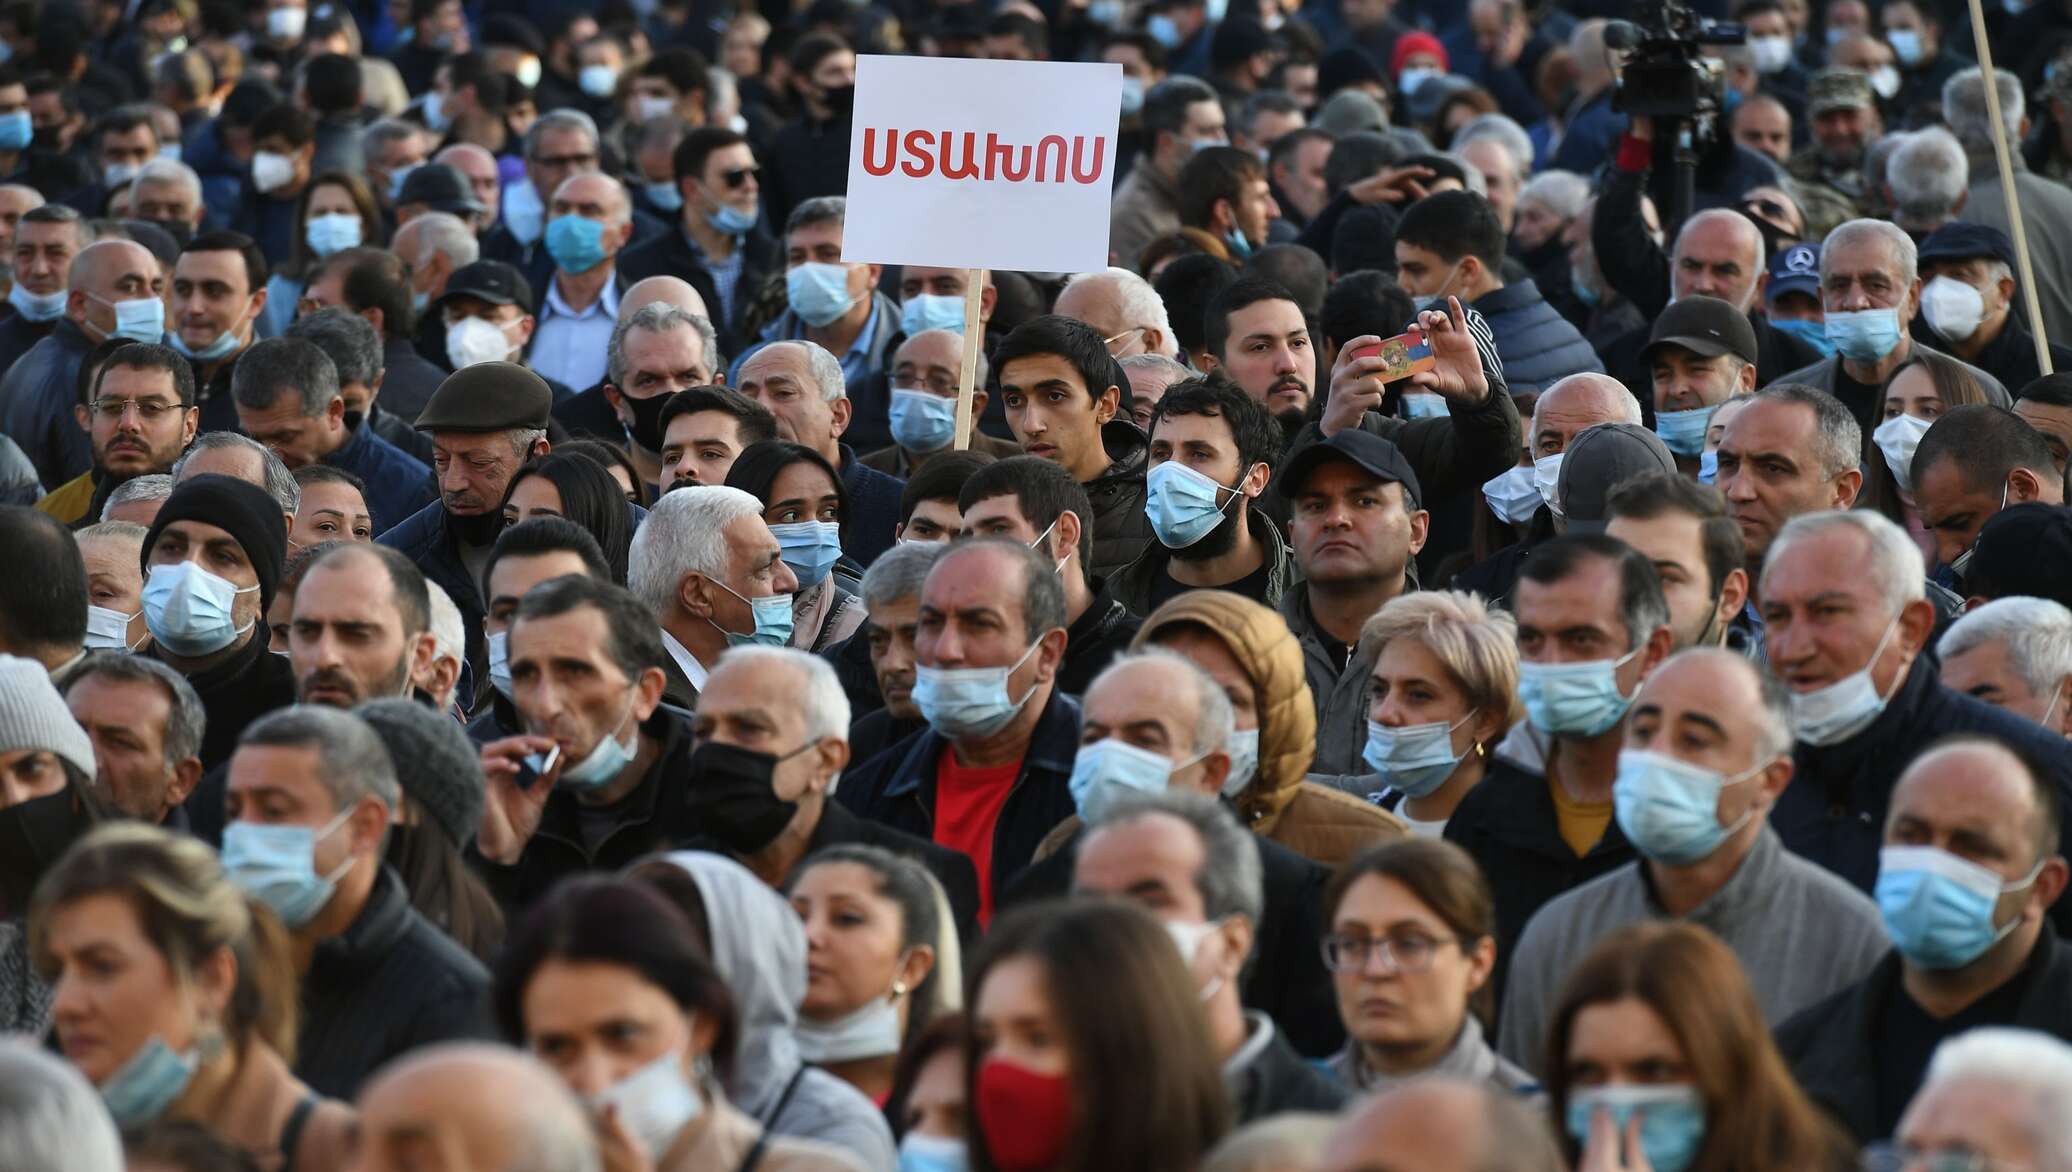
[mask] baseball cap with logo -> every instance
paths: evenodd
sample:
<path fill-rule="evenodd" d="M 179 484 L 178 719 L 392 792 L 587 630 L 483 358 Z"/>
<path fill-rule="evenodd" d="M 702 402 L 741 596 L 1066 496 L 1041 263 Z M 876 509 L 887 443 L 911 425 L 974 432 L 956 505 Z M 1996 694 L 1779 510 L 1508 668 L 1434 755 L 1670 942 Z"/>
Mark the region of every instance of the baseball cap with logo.
<path fill-rule="evenodd" d="M 1771 257 L 1768 266 L 1769 279 L 1766 290 L 1766 301 L 1773 305 L 1778 297 L 1790 293 L 1801 293 L 1819 298 L 1821 244 L 1817 243 L 1800 243 L 1781 250 Z"/>

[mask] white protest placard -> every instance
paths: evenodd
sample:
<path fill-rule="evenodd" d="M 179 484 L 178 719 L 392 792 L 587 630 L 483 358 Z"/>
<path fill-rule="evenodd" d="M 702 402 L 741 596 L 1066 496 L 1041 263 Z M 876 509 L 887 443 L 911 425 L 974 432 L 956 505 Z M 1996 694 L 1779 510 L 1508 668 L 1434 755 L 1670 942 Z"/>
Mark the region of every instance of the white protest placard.
<path fill-rule="evenodd" d="M 1122 76 L 1120 66 L 1106 63 L 1056 63 L 865 55 L 857 63 L 843 258 L 852 262 L 1059 272 L 1093 271 L 1106 266 Z"/>

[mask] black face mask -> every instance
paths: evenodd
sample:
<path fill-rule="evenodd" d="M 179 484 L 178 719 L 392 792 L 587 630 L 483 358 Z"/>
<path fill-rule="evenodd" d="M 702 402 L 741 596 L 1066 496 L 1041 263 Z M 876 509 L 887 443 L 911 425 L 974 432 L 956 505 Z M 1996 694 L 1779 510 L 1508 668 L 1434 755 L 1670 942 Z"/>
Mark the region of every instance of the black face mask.
<path fill-rule="evenodd" d="M 346 430 L 350 432 L 357 432 L 364 420 L 365 416 L 364 412 L 353 410 L 346 410 L 343 414 L 342 422 Z"/>
<path fill-rule="evenodd" d="M 144 222 L 153 224 L 168 232 L 183 251 L 190 242 L 193 235 L 193 225 L 189 222 L 174 220 L 148 220 Z"/>
<path fill-rule="evenodd" d="M 687 804 L 695 824 L 736 855 L 751 854 L 767 846 L 785 829 L 797 811 L 797 802 L 778 799 L 774 792 L 773 772 L 778 764 L 815 746 L 811 741 L 784 757 L 706 740 L 693 748 L 689 763 L 690 786 Z"/>
<path fill-rule="evenodd" d="M 54 152 L 61 149 L 61 129 L 55 125 L 49 127 L 37 128 L 32 131 L 32 146 L 37 150 Z"/>
<path fill-rule="evenodd" d="M 663 392 L 644 399 L 635 399 L 621 390 L 621 397 L 633 418 L 627 429 L 631 440 L 648 454 L 658 454 L 664 443 L 661 415 L 673 397 L 673 392 Z"/>
<path fill-rule="evenodd" d="M 844 117 L 853 111 L 855 96 L 855 85 L 822 88 L 822 101 L 830 110 L 833 117 Z"/>

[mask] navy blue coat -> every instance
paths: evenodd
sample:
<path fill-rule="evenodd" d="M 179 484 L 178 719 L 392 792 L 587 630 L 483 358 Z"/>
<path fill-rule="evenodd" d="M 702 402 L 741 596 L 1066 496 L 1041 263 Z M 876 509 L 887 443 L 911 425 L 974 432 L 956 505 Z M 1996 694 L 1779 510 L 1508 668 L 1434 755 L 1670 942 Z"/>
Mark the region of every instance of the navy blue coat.
<path fill-rule="evenodd" d="M 1529 278 L 1492 291 L 1475 300 L 1473 307 L 1487 320 L 1510 394 L 1538 393 L 1562 378 L 1579 372 L 1604 372 L 1602 362 L 1587 340 L 1540 292 Z"/>
<path fill-rule="evenodd" d="M 355 475 L 363 481 L 374 534 L 378 536 L 438 500 L 429 467 L 380 436 L 371 428 L 363 426 L 353 431 L 347 443 L 325 459 L 325 463 Z"/>
<path fill-rule="evenodd" d="M 840 469 L 848 502 L 848 514 L 844 528 L 844 553 L 860 566 L 868 567 L 873 560 L 895 543 L 894 532 L 900 523 L 904 481 L 866 466 L 848 444 L 842 444 Z"/>
<path fill-rule="evenodd" d="M 33 345 L 0 379 L 0 430 L 11 437 L 35 466 L 40 482 L 49 487 L 61 486 L 90 470 L 93 461 L 88 433 L 78 425 L 73 409 L 78 402 L 77 383 L 80 365 L 95 343 L 77 324 L 65 318 L 47 336 Z"/>

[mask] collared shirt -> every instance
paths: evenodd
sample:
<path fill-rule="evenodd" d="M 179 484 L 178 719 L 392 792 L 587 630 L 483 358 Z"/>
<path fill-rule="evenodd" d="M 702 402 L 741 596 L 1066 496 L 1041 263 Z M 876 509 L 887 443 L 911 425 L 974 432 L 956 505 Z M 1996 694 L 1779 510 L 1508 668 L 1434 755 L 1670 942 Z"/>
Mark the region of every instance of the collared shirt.
<path fill-rule="evenodd" d="M 884 327 L 882 307 L 874 297 L 872 311 L 850 347 L 840 358 L 846 386 L 859 387 L 874 372 L 870 359 L 878 331 Z M 785 340 L 802 340 L 807 336 L 804 320 L 791 313 L 787 318 L 793 324 Z"/>
<path fill-rule="evenodd" d="M 660 632 L 665 649 L 694 689 L 702 693 L 707 679 L 707 671 L 697 659 L 666 629 Z"/>
<path fill-rule="evenodd" d="M 1221 1072 L 1227 1089 L 1234 1101 L 1239 1097 L 1244 1087 L 1247 1070 L 1267 1049 L 1273 1041 L 1275 1029 L 1272 1019 L 1264 1013 L 1248 1012 L 1243 1015 L 1249 1030 L 1246 1039 L 1232 1055 L 1223 1062 Z"/>
<path fill-rule="evenodd" d="M 527 361 L 536 373 L 574 388 L 587 388 L 600 382 L 606 373 L 609 342 L 616 325 L 619 302 L 615 271 L 605 284 L 598 298 L 582 311 L 575 311 L 562 296 L 557 277 L 548 282 L 547 292 Z"/>
<path fill-rule="evenodd" d="M 730 256 L 718 261 L 706 253 L 688 231 L 683 231 L 682 235 L 691 253 L 712 277 L 717 295 L 717 304 L 708 307 L 716 324 L 726 329 L 731 317 L 731 307 L 736 288 L 743 272 L 746 250 L 741 236 L 735 236 L 735 247 Z"/>

